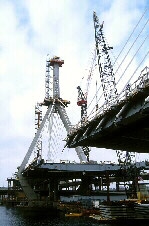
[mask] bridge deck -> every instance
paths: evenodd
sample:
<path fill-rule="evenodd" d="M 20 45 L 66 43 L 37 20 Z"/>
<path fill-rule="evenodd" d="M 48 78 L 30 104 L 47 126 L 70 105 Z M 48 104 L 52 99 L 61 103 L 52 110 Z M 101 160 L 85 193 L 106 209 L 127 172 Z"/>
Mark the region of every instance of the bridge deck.
<path fill-rule="evenodd" d="M 84 163 L 86 164 L 74 163 L 45 163 L 38 167 L 40 169 L 46 169 L 50 171 L 57 172 L 55 171 L 73 172 L 71 171 L 78 172 L 101 172 L 112 171 L 116 171 L 120 169 L 121 167 L 122 166 L 112 163 L 107 164 L 103 163 L 97 164 Z M 147 167 L 144 161 L 142 162 L 137 162 L 136 165 L 137 168 L 144 167 L 147 169 Z"/>
<path fill-rule="evenodd" d="M 95 177 L 97 175 L 99 176 L 106 175 L 107 172 L 112 175 L 113 174 L 119 174 L 119 170 L 120 172 L 122 168 L 120 165 L 112 163 L 106 164 L 108 163 L 95 164 L 91 164 L 87 163 L 83 164 L 75 163 L 43 163 L 43 164 L 35 166 L 32 168 L 26 168 L 23 173 L 24 176 L 29 177 L 36 178 L 40 177 L 42 181 L 43 180 L 45 180 L 42 178 L 53 178 L 57 177 L 67 179 L 72 177 L 73 178 L 80 178 L 80 175 L 91 175 Z M 139 169 L 149 169 L 149 165 L 148 167 L 144 161 L 142 162 L 138 162 L 136 163 L 136 167 Z"/>
<path fill-rule="evenodd" d="M 111 108 L 103 113 L 95 117 L 90 121 L 86 122 L 85 124 L 80 127 L 74 129 L 68 134 L 67 141 L 67 147 L 73 148 L 79 146 L 87 146 L 117 150 L 144 153 L 149 153 L 149 102 L 148 98 L 149 94 L 149 86 L 145 86 L 144 88 L 139 89 L 131 94 L 130 96 L 121 101 Z"/>

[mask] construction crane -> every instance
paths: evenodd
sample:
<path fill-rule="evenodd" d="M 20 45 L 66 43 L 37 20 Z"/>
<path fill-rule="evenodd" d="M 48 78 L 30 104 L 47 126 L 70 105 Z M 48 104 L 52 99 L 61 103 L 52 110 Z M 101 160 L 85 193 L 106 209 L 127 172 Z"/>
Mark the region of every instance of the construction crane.
<path fill-rule="evenodd" d="M 99 20 L 96 14 L 96 12 L 93 12 L 93 17 L 95 33 L 95 38 L 96 52 L 98 60 L 99 72 L 105 100 L 106 107 L 109 108 L 118 103 L 118 94 L 116 86 L 115 78 L 113 70 L 113 67 L 110 59 L 109 52 L 114 47 L 111 47 L 106 43 L 103 31 L 104 22 L 103 21 L 100 25 Z M 135 171 L 135 165 L 133 161 L 134 157 L 135 157 L 134 153 L 126 152 L 125 157 L 123 152 L 117 149 L 116 154 L 117 152 L 118 161 L 121 165 L 123 169 L 128 169 L 129 167 L 128 174 L 132 174 L 133 168 Z"/>
<path fill-rule="evenodd" d="M 78 96 L 77 105 L 80 106 L 81 106 L 81 124 L 85 123 L 87 119 L 87 95 L 83 93 L 83 92 L 80 86 L 77 87 L 78 91 Z M 90 148 L 87 146 L 83 146 L 82 149 L 87 158 L 88 163 L 89 161 L 89 156 Z"/>
<path fill-rule="evenodd" d="M 87 119 L 87 95 L 83 93 L 83 92 L 80 86 L 77 87 L 78 91 L 78 95 L 77 104 L 79 106 L 81 106 L 81 124 L 83 124 Z"/>
<path fill-rule="evenodd" d="M 104 22 L 101 24 L 99 24 L 99 20 L 95 12 L 93 14 L 94 27 L 95 31 L 95 36 L 96 52 L 98 60 L 99 70 L 103 91 L 104 96 L 107 107 L 109 107 L 113 105 L 117 102 L 118 93 L 117 92 L 114 74 L 112 65 L 108 51 L 114 48 L 112 47 L 111 47 L 106 43 L 105 38 L 103 32 L 103 28 Z"/>
<path fill-rule="evenodd" d="M 81 123 L 82 125 L 85 121 L 86 123 L 87 117 L 87 100 L 90 84 L 92 78 L 93 72 L 95 68 L 96 56 L 96 51 L 94 50 L 93 56 L 90 69 L 89 68 L 89 73 L 87 78 L 86 89 L 84 93 L 79 85 L 77 88 L 78 90 L 78 94 L 77 105 L 80 106 L 81 106 Z"/>
<path fill-rule="evenodd" d="M 95 66 L 96 57 L 96 53 L 94 50 L 94 55 L 93 55 L 91 67 L 89 71 L 89 76 L 88 74 L 86 88 L 85 92 L 83 92 L 80 86 L 77 87 L 78 91 L 77 105 L 81 107 L 81 125 L 83 125 L 87 120 L 87 100 L 88 94 L 90 83 L 92 76 Z M 84 153 L 87 157 L 87 161 L 89 162 L 89 156 L 90 148 L 88 146 L 84 147 L 86 146 L 82 147 Z"/>

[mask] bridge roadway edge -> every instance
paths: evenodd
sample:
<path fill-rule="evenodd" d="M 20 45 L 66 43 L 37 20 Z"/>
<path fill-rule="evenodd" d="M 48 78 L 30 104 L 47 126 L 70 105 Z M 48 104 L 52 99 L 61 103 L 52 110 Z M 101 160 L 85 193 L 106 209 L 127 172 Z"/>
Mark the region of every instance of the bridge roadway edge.
<path fill-rule="evenodd" d="M 67 139 L 67 147 L 72 148 L 79 146 L 87 146 L 101 148 L 105 148 L 109 149 L 126 151 L 142 153 L 148 153 L 149 151 L 148 146 L 149 148 L 149 137 L 148 133 L 149 129 L 149 101 L 145 101 L 149 94 L 149 85 L 143 89 L 140 90 L 126 99 L 116 105 L 112 107 L 108 110 L 101 114 L 95 117 L 90 121 L 86 123 L 80 127 L 73 130 L 68 134 Z"/>

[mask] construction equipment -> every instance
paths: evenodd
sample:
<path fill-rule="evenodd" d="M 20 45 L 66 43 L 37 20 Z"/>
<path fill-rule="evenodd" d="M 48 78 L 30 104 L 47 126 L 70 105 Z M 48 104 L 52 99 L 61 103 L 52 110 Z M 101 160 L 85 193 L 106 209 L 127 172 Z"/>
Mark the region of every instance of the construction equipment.
<path fill-rule="evenodd" d="M 103 32 L 103 28 L 104 22 L 101 24 L 99 24 L 99 20 L 95 12 L 94 11 L 93 16 L 94 25 L 95 33 L 96 53 L 98 58 L 99 73 L 100 75 L 103 92 L 105 100 L 107 107 L 110 106 L 114 105 L 118 100 L 117 99 L 118 95 L 116 87 L 115 79 L 112 65 L 109 54 L 108 52 L 114 47 L 111 47 L 106 43 L 105 38 Z"/>
<path fill-rule="evenodd" d="M 80 86 L 77 87 L 78 91 L 78 96 L 77 105 L 80 106 L 81 106 L 81 124 L 83 124 L 87 119 L 87 95 L 84 94 Z"/>
<path fill-rule="evenodd" d="M 85 123 L 87 120 L 87 95 L 83 93 L 83 92 L 80 86 L 77 87 L 78 91 L 78 96 L 77 105 L 80 106 L 81 106 L 81 124 Z M 88 163 L 89 161 L 89 156 L 90 148 L 87 146 L 83 146 L 82 149 L 87 158 Z"/>
<path fill-rule="evenodd" d="M 96 56 L 96 52 L 94 49 L 94 52 L 92 60 L 91 65 L 87 79 L 86 89 L 84 93 L 79 85 L 78 88 L 77 86 L 78 92 L 77 105 L 81 107 L 81 125 L 83 125 L 86 121 L 87 123 L 87 101 L 88 95 L 90 84 L 92 78 L 93 72 L 95 68 Z M 89 147 L 87 146 L 83 146 L 82 148 L 84 153 L 87 157 L 87 161 L 89 162 L 89 152 L 91 151 Z"/>
<path fill-rule="evenodd" d="M 104 22 L 100 25 L 99 20 L 96 14 L 96 12 L 93 12 L 93 17 L 95 33 L 96 52 L 98 59 L 99 72 L 105 100 L 105 104 L 108 109 L 118 103 L 118 91 L 117 93 L 115 78 L 112 65 L 108 51 L 114 48 L 112 47 L 111 47 L 106 43 L 103 31 L 103 28 Z M 127 170 L 128 174 L 133 175 L 132 172 L 135 168 L 135 162 L 133 161 L 135 158 L 135 154 L 133 153 L 128 152 L 124 153 L 123 151 L 117 150 L 116 152 L 118 157 L 118 161 L 121 165 L 123 169 L 125 169 L 129 168 L 131 170 Z"/>

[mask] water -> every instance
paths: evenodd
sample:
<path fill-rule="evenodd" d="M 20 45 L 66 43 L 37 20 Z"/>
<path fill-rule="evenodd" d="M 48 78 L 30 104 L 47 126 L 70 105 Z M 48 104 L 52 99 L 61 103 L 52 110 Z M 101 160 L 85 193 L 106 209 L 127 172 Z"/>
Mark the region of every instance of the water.
<path fill-rule="evenodd" d="M 137 221 L 137 223 L 132 223 L 127 222 L 127 224 L 121 224 L 124 222 L 122 222 L 118 224 L 106 224 L 108 223 L 102 224 L 98 222 L 95 222 L 91 219 L 87 217 L 73 218 L 68 218 L 63 216 L 54 217 L 44 216 L 39 214 L 35 216 L 36 215 L 29 214 L 29 215 L 14 208 L 8 208 L 4 206 L 0 206 L 0 226 L 98 226 L 96 225 L 105 226 L 120 226 L 125 225 L 123 226 L 133 225 L 138 226 L 136 225 L 143 226 L 148 226 L 149 224 L 149 222 L 144 222 L 146 223 L 140 222 L 139 225 Z"/>
<path fill-rule="evenodd" d="M 31 214 L 29 215 L 14 208 L 8 208 L 4 206 L 0 206 L 0 226 L 81 226 L 79 225 L 86 226 L 96 226 L 100 224 L 93 222 L 93 220 L 88 218 L 83 217 L 79 218 L 68 218 L 60 216 L 58 217 L 51 217 L 40 215 L 39 214 L 36 216 Z M 104 225 L 105 226 L 109 226 L 108 224 Z"/>

